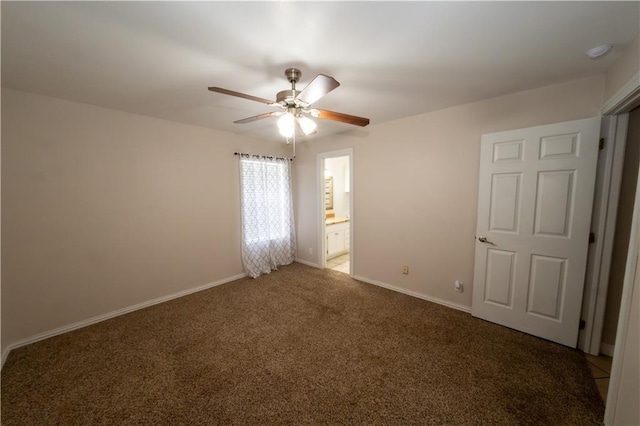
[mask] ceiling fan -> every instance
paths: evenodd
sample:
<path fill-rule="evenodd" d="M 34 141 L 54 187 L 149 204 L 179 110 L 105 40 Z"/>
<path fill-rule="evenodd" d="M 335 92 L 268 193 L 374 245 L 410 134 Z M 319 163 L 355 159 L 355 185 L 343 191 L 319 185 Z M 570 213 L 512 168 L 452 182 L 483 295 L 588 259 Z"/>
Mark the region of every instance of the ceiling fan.
<path fill-rule="evenodd" d="M 288 139 L 295 136 L 296 126 L 300 128 L 305 135 L 315 134 L 317 125 L 308 116 L 342 122 L 359 126 L 368 126 L 370 119 L 337 112 L 312 108 L 310 106 L 328 93 L 338 87 L 340 83 L 333 78 L 322 74 L 317 75 L 302 91 L 296 90 L 296 84 L 301 76 L 301 71 L 296 68 L 285 69 L 285 75 L 292 86 L 290 90 L 284 90 L 277 93 L 275 102 L 265 99 L 218 87 L 209 87 L 208 90 L 219 93 L 238 97 L 259 102 L 275 107 L 279 107 L 282 110 L 269 112 L 235 121 L 236 124 L 243 124 L 270 117 L 281 117 L 278 121 L 278 127 L 281 135 Z"/>

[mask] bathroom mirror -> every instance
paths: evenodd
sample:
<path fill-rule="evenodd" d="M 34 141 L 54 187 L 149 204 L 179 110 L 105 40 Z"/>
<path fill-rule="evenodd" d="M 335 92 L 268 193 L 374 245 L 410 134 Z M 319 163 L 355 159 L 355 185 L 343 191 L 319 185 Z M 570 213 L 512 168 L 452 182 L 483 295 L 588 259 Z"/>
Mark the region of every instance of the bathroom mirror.
<path fill-rule="evenodd" d="M 333 209 L 333 177 L 327 177 L 324 181 L 324 199 L 325 209 L 328 210 Z"/>

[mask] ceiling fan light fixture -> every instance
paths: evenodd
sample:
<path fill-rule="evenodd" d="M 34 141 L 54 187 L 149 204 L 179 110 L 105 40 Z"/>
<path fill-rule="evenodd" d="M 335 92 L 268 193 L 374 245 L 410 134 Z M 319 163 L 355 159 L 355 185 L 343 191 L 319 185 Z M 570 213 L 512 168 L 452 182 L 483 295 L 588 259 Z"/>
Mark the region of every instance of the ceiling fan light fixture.
<path fill-rule="evenodd" d="M 586 54 L 590 59 L 595 60 L 599 59 L 608 54 L 613 48 L 613 46 L 609 44 L 605 44 L 593 48 L 587 51 Z"/>
<path fill-rule="evenodd" d="M 287 79 L 291 84 L 291 89 L 284 90 L 277 93 L 275 102 L 267 99 L 219 87 L 208 87 L 209 91 L 262 103 L 272 107 L 280 107 L 281 111 L 264 113 L 234 121 L 237 124 L 244 124 L 271 117 L 279 117 L 277 124 L 280 135 L 286 138 L 287 144 L 292 137 L 295 145 L 296 126 L 307 136 L 316 133 L 317 125 L 315 121 L 303 115 L 307 113 L 310 117 L 325 119 L 363 127 L 368 125 L 370 121 L 368 118 L 324 110 L 310 109 L 310 106 L 324 96 L 338 87 L 340 83 L 332 77 L 323 74 L 319 74 L 301 90 L 296 90 L 296 84 L 302 75 L 298 68 L 290 68 L 284 71 Z"/>
<path fill-rule="evenodd" d="M 282 136 L 286 138 L 290 138 L 293 136 L 295 129 L 295 120 L 294 116 L 290 113 L 286 113 L 279 118 L 277 123 L 279 131 Z"/>
<path fill-rule="evenodd" d="M 304 134 L 308 136 L 309 135 L 315 133 L 315 132 L 317 128 L 317 124 L 312 120 L 307 117 L 303 116 L 302 116 L 298 118 L 298 122 Z"/>

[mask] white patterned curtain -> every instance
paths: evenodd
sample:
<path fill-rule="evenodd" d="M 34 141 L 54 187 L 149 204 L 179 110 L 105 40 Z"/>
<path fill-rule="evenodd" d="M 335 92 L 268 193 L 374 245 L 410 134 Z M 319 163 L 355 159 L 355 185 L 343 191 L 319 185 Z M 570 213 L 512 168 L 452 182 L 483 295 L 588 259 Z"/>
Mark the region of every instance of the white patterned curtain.
<path fill-rule="evenodd" d="M 245 273 L 254 278 L 264 273 L 268 273 L 280 266 L 292 263 L 295 258 L 295 233 L 291 189 L 291 169 L 290 160 L 241 154 L 239 160 L 241 191 L 242 236 L 242 260 Z"/>

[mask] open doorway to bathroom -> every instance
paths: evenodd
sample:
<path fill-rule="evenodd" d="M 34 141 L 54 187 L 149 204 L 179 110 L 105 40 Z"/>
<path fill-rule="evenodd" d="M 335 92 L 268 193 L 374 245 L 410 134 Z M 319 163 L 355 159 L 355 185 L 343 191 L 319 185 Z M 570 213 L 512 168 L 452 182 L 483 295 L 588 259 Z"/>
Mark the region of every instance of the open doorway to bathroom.
<path fill-rule="evenodd" d="M 322 177 L 322 199 L 323 213 L 321 217 L 321 234 L 323 254 L 323 267 L 343 273 L 352 275 L 352 195 L 352 150 L 346 150 L 323 154 L 321 163 Z"/>

